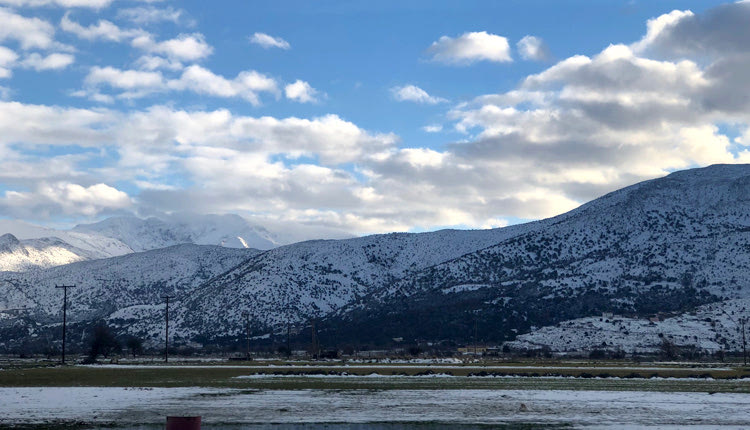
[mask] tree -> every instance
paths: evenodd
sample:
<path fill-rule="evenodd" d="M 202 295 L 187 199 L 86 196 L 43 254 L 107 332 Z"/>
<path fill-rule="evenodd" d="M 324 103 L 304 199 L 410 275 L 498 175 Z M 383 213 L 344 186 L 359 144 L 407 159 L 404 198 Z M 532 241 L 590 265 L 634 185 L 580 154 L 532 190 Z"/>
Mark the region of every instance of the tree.
<path fill-rule="evenodd" d="M 143 354 L 143 345 L 141 339 L 134 336 L 130 336 L 126 341 L 126 347 L 129 349 L 134 359 L 138 354 Z"/>
<path fill-rule="evenodd" d="M 670 340 L 663 336 L 659 350 L 661 358 L 666 359 L 673 359 L 677 358 L 678 354 L 678 349 L 674 343 Z"/>
<path fill-rule="evenodd" d="M 107 357 L 114 352 L 121 352 L 121 346 L 112 333 L 106 323 L 102 321 L 95 326 L 91 342 L 89 353 L 89 357 L 93 362 L 100 355 Z"/>

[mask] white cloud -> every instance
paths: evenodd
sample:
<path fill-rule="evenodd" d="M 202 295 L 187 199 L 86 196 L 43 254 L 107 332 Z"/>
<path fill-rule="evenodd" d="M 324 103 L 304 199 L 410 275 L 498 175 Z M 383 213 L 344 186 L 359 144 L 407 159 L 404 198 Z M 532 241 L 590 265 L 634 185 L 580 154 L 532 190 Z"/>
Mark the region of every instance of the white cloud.
<path fill-rule="evenodd" d="M 37 48 L 46 49 L 55 45 L 54 36 L 54 27 L 47 21 L 37 18 L 29 18 L 19 15 L 8 9 L 0 7 L 0 42 L 7 40 L 15 40 L 19 42 L 21 48 L 26 49 Z"/>
<path fill-rule="evenodd" d="M 479 61 L 502 62 L 511 62 L 512 58 L 510 52 L 510 47 L 507 38 L 483 31 L 481 32 L 467 32 L 458 37 L 454 38 L 443 36 L 429 47 L 427 51 L 430 54 L 433 61 L 457 65 L 468 65 Z"/>
<path fill-rule="evenodd" d="M 100 9 L 109 6 L 113 0 L 0 0 L 0 4 L 4 4 L 15 7 L 29 7 L 52 6 L 56 6 L 68 8 L 78 7 Z"/>
<path fill-rule="evenodd" d="M 290 44 L 285 40 L 279 37 L 274 37 L 264 33 L 255 32 L 252 36 L 249 37 L 249 41 L 254 44 L 256 44 L 266 49 L 273 48 L 278 48 L 282 49 L 287 50 L 291 48 Z"/>
<path fill-rule="evenodd" d="M 152 71 L 161 69 L 175 71 L 183 69 L 183 64 L 178 61 L 168 59 L 160 56 L 145 55 L 138 58 L 135 63 L 138 68 Z"/>
<path fill-rule="evenodd" d="M 260 93 L 265 92 L 279 96 L 279 91 L 277 83 L 274 79 L 255 71 L 244 71 L 240 73 L 233 79 L 228 79 L 198 65 L 192 65 L 184 69 L 178 78 L 168 79 L 156 68 L 171 68 L 172 63 L 168 62 L 164 63 L 160 62 L 160 58 L 151 58 L 139 63 L 146 70 L 123 70 L 111 67 L 92 67 L 85 79 L 85 89 L 72 94 L 104 102 L 112 102 L 111 96 L 101 93 L 102 86 L 122 91 L 115 97 L 129 99 L 145 97 L 155 93 L 171 91 L 188 91 L 193 93 L 225 98 L 242 98 L 254 105 L 260 105 Z"/>
<path fill-rule="evenodd" d="M 165 82 L 161 73 L 130 70 L 122 70 L 111 67 L 92 67 L 85 79 L 86 84 L 92 86 L 97 86 L 103 84 L 116 88 L 127 90 L 156 90 L 161 89 L 165 86 Z"/>
<path fill-rule="evenodd" d="M 66 68 L 75 61 L 75 57 L 70 54 L 58 53 L 54 53 L 44 56 L 38 53 L 32 53 L 27 56 L 20 64 L 21 67 L 33 69 L 37 71 L 50 70 L 58 70 Z"/>
<path fill-rule="evenodd" d="M 394 99 L 398 101 L 406 101 L 424 104 L 436 104 L 448 101 L 446 99 L 429 95 L 425 90 L 413 85 L 407 85 L 405 86 L 391 88 L 390 90 Z"/>
<path fill-rule="evenodd" d="M 85 27 L 78 23 L 70 20 L 70 13 L 66 13 L 62 18 L 60 24 L 61 29 L 74 34 L 80 38 L 92 41 L 97 39 L 119 42 L 137 37 L 148 37 L 148 33 L 138 29 L 125 30 L 121 29 L 116 25 L 109 21 L 105 20 L 99 20 L 96 24 Z"/>
<path fill-rule="evenodd" d="M 127 8 L 118 10 L 117 17 L 121 19 L 127 20 L 139 25 L 146 25 L 166 22 L 179 23 L 186 13 L 181 9 L 176 9 L 172 7 L 160 8 L 152 6 L 141 7 Z"/>
<path fill-rule="evenodd" d="M 231 80 L 215 74 L 209 70 L 199 66 L 194 65 L 185 69 L 181 77 L 168 83 L 169 88 L 177 90 L 187 90 L 202 94 L 220 97 L 240 97 L 255 105 L 260 105 L 259 92 L 265 92 L 275 94 L 279 92 L 277 84 L 274 79 L 255 71 L 244 71 Z"/>
<path fill-rule="evenodd" d="M 18 55 L 12 50 L 3 46 L 0 46 L 0 78 L 8 78 L 12 76 L 11 68 L 15 65 L 16 60 L 18 59 Z"/>
<path fill-rule="evenodd" d="M 546 61 L 550 59 L 551 55 L 549 49 L 542 39 L 531 35 L 526 35 L 517 43 L 517 47 L 522 58 L 526 60 L 541 61 Z"/>
<path fill-rule="evenodd" d="M 442 131 L 444 127 L 440 124 L 430 124 L 432 125 L 427 125 L 423 127 L 422 126 L 422 130 L 428 133 L 437 133 Z"/>
<path fill-rule="evenodd" d="M 47 183 L 39 183 L 35 190 L 30 192 L 6 191 L 4 195 L 0 200 L 0 208 L 7 212 L 29 216 L 33 212 L 37 212 L 35 218 L 39 218 L 40 213 L 44 215 L 56 214 L 92 216 L 104 212 L 128 208 L 133 204 L 130 198 L 126 193 L 102 183 L 96 184 L 86 187 L 78 184 L 65 182 Z"/>
<path fill-rule="evenodd" d="M 65 108 L 50 106 L 25 104 L 17 102 L 0 102 L 0 127 L 3 131 L 0 135 L 0 144 L 8 144 L 21 143 L 45 145 L 76 145 L 86 147 L 93 146 L 107 141 L 108 135 L 104 128 L 109 127 L 116 117 L 112 112 L 84 109 Z"/>
<path fill-rule="evenodd" d="M 171 60 L 183 62 L 193 62 L 201 60 L 212 54 L 213 48 L 205 42 L 205 37 L 199 33 L 181 34 L 176 38 L 158 42 L 154 41 L 151 36 L 144 36 L 136 37 L 132 43 L 134 47 L 141 49 L 149 53 L 163 55 L 167 57 Z"/>
<path fill-rule="evenodd" d="M 295 82 L 285 86 L 284 90 L 286 98 L 302 103 L 312 103 L 317 101 L 316 96 L 318 92 L 305 81 L 297 80 Z"/>
<path fill-rule="evenodd" d="M 633 45 L 634 51 L 641 52 L 646 49 L 656 41 L 664 31 L 676 25 L 683 19 L 694 16 L 693 11 L 683 11 L 675 10 L 667 14 L 664 14 L 656 18 L 648 19 L 647 26 L 647 32 L 641 40 Z"/>
<path fill-rule="evenodd" d="M 0 201 L 4 208 L 13 200 L 15 214 L 27 207 L 42 213 L 84 212 L 87 199 L 69 209 L 48 197 L 37 184 L 79 184 L 86 192 L 93 183 L 124 183 L 140 188 L 130 207 L 146 212 L 184 210 L 258 213 L 268 217 L 342 228 L 359 233 L 450 226 L 494 227 L 504 225 L 508 218 L 537 218 L 554 215 L 612 190 L 677 169 L 708 164 L 746 162 L 750 155 L 742 145 L 750 132 L 750 79 L 746 71 L 750 66 L 744 34 L 725 19 L 730 16 L 743 17 L 741 9 L 730 13 L 720 10 L 681 19 L 652 32 L 648 47 L 641 51 L 633 45 L 613 44 L 595 55 L 570 57 L 528 77 L 510 91 L 484 95 L 453 107 L 440 122 L 466 133 L 464 140 L 432 148 L 419 147 L 392 134 L 369 131 L 334 114 L 311 118 L 240 115 L 227 109 L 186 111 L 167 105 L 125 112 L 102 109 L 75 109 L 0 102 L 0 176 L 20 174 L 2 182 L 19 197 Z M 144 74 L 128 74 L 126 70 L 101 68 L 91 79 L 91 97 L 108 97 L 97 92 L 188 91 L 219 97 L 235 97 L 257 102 L 264 93 L 281 96 L 277 80 L 250 70 L 228 78 L 194 64 L 175 76 L 167 74 L 169 62 L 138 60 Z M 56 150 L 106 159 L 92 170 L 90 160 L 60 159 L 52 172 L 29 160 L 49 145 Z M 689 22 L 704 23 L 688 39 L 677 39 Z M 733 141 L 725 132 L 727 123 L 744 136 Z M 167 61 L 183 61 L 162 53 L 144 53 Z M 50 189 L 63 196 L 75 195 L 64 186 Z M 440 131 L 440 123 L 422 128 L 430 133 Z M 18 58 L 11 58 L 7 67 L 17 67 Z"/>

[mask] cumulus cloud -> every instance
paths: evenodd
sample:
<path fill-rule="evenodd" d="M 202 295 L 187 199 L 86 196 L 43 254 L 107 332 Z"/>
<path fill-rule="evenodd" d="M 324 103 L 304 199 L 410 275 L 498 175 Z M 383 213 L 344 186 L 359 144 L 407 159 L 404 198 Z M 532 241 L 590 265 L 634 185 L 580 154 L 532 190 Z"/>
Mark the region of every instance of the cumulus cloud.
<path fill-rule="evenodd" d="M 278 95 L 279 91 L 277 83 L 274 79 L 255 71 L 242 71 L 234 79 L 228 79 L 198 65 L 193 65 L 184 69 L 179 77 L 172 79 L 167 78 L 157 69 L 161 66 L 168 68 L 170 63 L 162 64 L 158 60 L 150 59 L 156 64 L 143 64 L 145 70 L 123 70 L 111 67 L 92 67 L 84 81 L 85 89 L 73 94 L 107 102 L 113 101 L 107 95 L 101 92 L 104 87 L 121 91 L 115 97 L 129 99 L 145 97 L 157 93 L 171 91 L 188 91 L 193 93 L 225 98 L 242 98 L 254 105 L 260 105 L 260 93 L 264 92 Z"/>
<path fill-rule="evenodd" d="M 259 92 L 265 92 L 278 94 L 277 82 L 272 78 L 255 71 L 245 71 L 238 74 L 235 78 L 231 80 L 215 74 L 209 70 L 199 66 L 193 65 L 184 70 L 180 78 L 169 82 L 168 88 L 178 90 L 189 90 L 197 93 L 220 97 L 240 97 L 255 105 L 260 105 Z"/>
<path fill-rule="evenodd" d="M 199 33 L 192 34 L 182 34 L 175 38 L 159 42 L 156 42 L 151 35 L 145 35 L 137 37 L 132 41 L 132 45 L 137 48 L 152 54 L 163 55 L 172 60 L 177 61 L 193 62 L 201 60 L 211 55 L 214 49 L 205 41 L 205 37 Z"/>
<path fill-rule="evenodd" d="M 510 47 L 507 38 L 483 31 L 481 32 L 467 32 L 455 38 L 447 36 L 443 36 L 429 47 L 427 51 L 430 54 L 433 61 L 449 64 L 458 65 L 468 65 L 479 61 L 502 62 L 511 62 L 512 58 L 510 52 Z"/>
<path fill-rule="evenodd" d="M 75 145 L 87 147 L 96 145 L 107 140 L 108 133 L 103 128 L 109 126 L 116 117 L 112 112 L 84 109 L 65 108 L 52 106 L 23 104 L 18 102 L 0 102 L 0 127 L 3 131 L 0 135 L 0 144 L 16 144 L 20 143 L 46 145 Z"/>
<path fill-rule="evenodd" d="M 634 49 L 639 52 L 649 51 L 671 58 L 693 57 L 703 55 L 719 56 L 724 55 L 736 55 L 740 53 L 747 53 L 750 49 L 750 32 L 747 24 L 750 19 L 750 2 L 737 2 L 719 6 L 700 14 L 696 14 L 690 11 L 680 11 L 676 10 L 653 19 L 648 22 L 648 30 L 643 39 L 634 45 Z"/>
<path fill-rule="evenodd" d="M 34 48 L 46 49 L 55 45 L 54 36 L 55 31 L 53 26 L 47 21 L 37 18 L 28 18 L 14 12 L 9 9 L 0 7 L 0 42 L 7 40 L 16 40 L 24 50 Z"/>
<path fill-rule="evenodd" d="M 173 60 L 158 56 L 150 55 L 143 55 L 136 60 L 135 64 L 138 68 L 152 71 L 161 69 L 175 71 L 183 69 L 184 65 L 180 61 Z"/>
<path fill-rule="evenodd" d="M 76 35 L 77 37 L 91 41 L 100 39 L 115 42 L 119 42 L 141 36 L 148 37 L 148 33 L 138 29 L 124 30 L 111 22 L 106 20 L 100 20 L 96 23 L 85 27 L 79 23 L 70 19 L 70 13 L 66 13 L 62 18 L 60 24 L 60 28 L 65 31 Z"/>
<path fill-rule="evenodd" d="M 58 70 L 65 69 L 75 61 L 75 57 L 70 54 L 58 53 L 54 53 L 44 56 L 38 53 L 32 53 L 27 56 L 20 64 L 21 67 L 33 69 L 37 71 L 52 70 Z"/>
<path fill-rule="evenodd" d="M 440 120 L 441 126 L 465 133 L 462 140 L 431 149 L 399 140 L 397 135 L 367 130 L 337 115 L 323 115 L 316 118 L 245 116 L 226 110 L 182 110 L 169 105 L 125 112 L 103 109 L 76 109 L 0 102 L 0 172 L 46 172 L 21 159 L 34 154 L 12 152 L 54 146 L 57 153 L 71 147 L 107 159 L 95 169 L 83 168 L 89 161 L 60 160 L 54 177 L 4 184 L 16 194 L 0 203 L 60 213 L 89 210 L 83 197 L 71 209 L 49 199 L 37 184 L 42 182 L 64 196 L 76 194 L 57 184 L 79 184 L 86 192 L 92 184 L 124 182 L 141 189 L 129 207 L 147 212 L 208 208 L 212 211 L 255 213 L 278 219 L 342 228 L 359 233 L 451 226 L 491 227 L 504 225 L 509 218 L 537 218 L 555 215 L 617 188 L 683 168 L 709 164 L 750 162 L 750 152 L 744 146 L 750 133 L 749 58 L 742 43 L 725 42 L 709 49 L 703 48 L 719 37 L 706 26 L 682 42 L 669 35 L 690 20 L 706 25 L 726 25 L 735 30 L 720 37 L 745 37 L 738 27 L 714 17 L 733 14 L 715 10 L 700 14 L 674 13 L 644 26 L 645 37 L 630 44 L 605 45 L 596 55 L 568 57 L 527 78 L 509 91 L 483 95 L 452 107 Z M 126 93 L 140 91 L 192 91 L 216 97 L 235 97 L 253 101 L 260 95 L 287 95 L 275 79 L 250 70 L 227 78 L 195 64 L 171 76 L 165 66 L 156 64 L 150 71 L 144 64 L 141 74 L 101 67 L 89 81 L 93 89 L 112 89 Z M 148 56 L 182 62 L 187 60 L 147 51 Z M 5 61 L 14 68 L 24 53 Z M 725 131 L 728 126 L 743 136 L 734 139 Z M 427 133 L 440 131 L 440 124 L 425 126 Z M 115 208 L 126 200 L 117 199 L 106 207 Z M 742 3 L 735 6 L 735 15 L 742 16 Z"/>
<path fill-rule="evenodd" d="M 171 22 L 177 24 L 183 19 L 185 12 L 181 9 L 176 9 L 172 7 L 160 8 L 152 6 L 128 8 L 118 10 L 117 17 L 134 23 L 140 25 L 146 25 L 155 24 L 163 22 Z"/>
<path fill-rule="evenodd" d="M 76 215 L 93 216 L 103 212 L 124 209 L 132 205 L 130 197 L 124 192 L 103 183 L 96 184 L 86 187 L 78 184 L 65 182 L 51 183 L 42 182 L 32 192 L 6 191 L 0 202 L 0 206 L 4 213 L 24 217 L 40 218 L 51 215 Z"/>
<path fill-rule="evenodd" d="M 163 76 L 158 72 L 144 72 L 137 70 L 122 70 L 111 67 L 92 67 L 85 79 L 87 85 L 95 87 L 102 84 L 108 85 L 112 87 L 131 91 L 135 90 L 154 91 L 162 89 L 165 85 Z"/>
<path fill-rule="evenodd" d="M 286 98 L 302 103 L 312 103 L 317 101 L 316 96 L 318 92 L 307 82 L 301 80 L 297 80 L 293 83 L 289 84 L 284 87 L 284 91 Z"/>
<path fill-rule="evenodd" d="M 446 99 L 429 95 L 426 91 L 414 85 L 408 85 L 404 86 L 399 86 L 391 88 L 391 93 L 394 99 L 398 101 L 407 101 L 422 104 L 436 104 L 449 101 Z"/>
<path fill-rule="evenodd" d="M 522 38 L 517 44 L 517 47 L 522 58 L 526 60 L 539 61 L 547 61 L 551 59 L 551 54 L 547 46 L 542 39 L 534 36 L 528 35 Z"/>
<path fill-rule="evenodd" d="M 12 50 L 6 47 L 0 46 L 0 78 L 9 78 L 12 74 L 11 68 L 16 62 L 18 55 Z"/>
<path fill-rule="evenodd" d="M 285 40 L 279 37 L 274 37 L 264 33 L 257 32 L 248 38 L 251 43 L 261 46 L 265 49 L 274 48 L 278 48 L 282 49 L 287 50 L 291 48 L 290 44 Z"/>
<path fill-rule="evenodd" d="M 431 125 L 424 126 L 423 125 L 422 130 L 428 133 L 437 133 L 442 131 L 444 127 L 440 124 L 429 124 Z"/>

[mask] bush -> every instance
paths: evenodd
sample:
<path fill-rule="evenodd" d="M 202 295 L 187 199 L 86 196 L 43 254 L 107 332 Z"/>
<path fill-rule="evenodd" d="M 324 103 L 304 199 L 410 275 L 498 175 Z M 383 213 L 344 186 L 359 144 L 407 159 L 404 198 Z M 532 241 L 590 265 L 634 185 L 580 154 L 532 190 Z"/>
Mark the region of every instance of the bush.
<path fill-rule="evenodd" d="M 98 356 L 102 354 L 105 358 L 114 353 L 121 352 L 121 346 L 112 333 L 106 323 L 100 322 L 95 326 L 91 341 L 89 353 L 89 358 L 95 362 Z"/>

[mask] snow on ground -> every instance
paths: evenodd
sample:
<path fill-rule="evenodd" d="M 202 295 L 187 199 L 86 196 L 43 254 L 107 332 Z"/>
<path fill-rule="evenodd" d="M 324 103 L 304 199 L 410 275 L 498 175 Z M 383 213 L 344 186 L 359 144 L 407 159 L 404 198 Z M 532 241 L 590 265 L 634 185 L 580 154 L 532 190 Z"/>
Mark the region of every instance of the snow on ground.
<path fill-rule="evenodd" d="M 547 365 L 528 366 L 524 365 L 449 365 L 438 364 L 425 367 L 434 370 L 458 370 L 456 369 L 483 371 L 490 372 L 494 370 L 546 370 L 550 371 L 561 370 L 578 370 L 589 369 L 597 371 L 616 370 L 639 371 L 666 371 L 689 370 L 693 372 L 726 371 L 732 371 L 732 367 L 714 367 L 710 366 L 702 367 L 667 366 L 634 366 L 630 365 L 618 366 L 606 366 L 586 367 Z M 229 365 L 223 365 L 217 368 L 226 369 L 245 369 L 261 371 L 274 370 L 294 370 L 307 371 L 316 369 L 345 370 L 343 369 L 356 370 L 401 369 L 399 365 L 363 364 L 330 364 L 315 364 L 291 365 L 278 365 L 270 364 L 263 366 Z M 163 369 L 168 368 L 191 369 L 216 369 L 217 365 L 180 365 L 144 364 L 95 364 L 93 365 L 79 365 L 78 367 L 118 369 Z"/>
<path fill-rule="evenodd" d="M 44 388 L 0 388 L 0 424 L 45 422 L 51 418 L 103 423 L 115 422 L 126 427 L 144 424 L 163 425 L 166 415 L 201 415 L 206 426 L 212 423 L 232 424 L 251 423 L 327 423 L 418 422 L 466 424 L 536 423 L 541 424 L 570 424 L 575 427 L 616 428 L 714 426 L 742 427 L 750 424 L 750 394 L 730 394 L 588 391 L 530 390 L 249 390 L 194 388 L 165 388 L 143 389 L 68 387 L 48 387 Z"/>
<path fill-rule="evenodd" d="M 536 331 L 522 335 L 508 345 L 515 349 L 534 349 L 546 346 L 556 352 L 591 351 L 595 349 L 610 350 L 621 350 L 627 353 L 643 353 L 658 352 L 663 340 L 668 340 L 678 346 L 713 352 L 720 350 L 741 350 L 742 341 L 740 320 L 750 307 L 750 299 L 737 299 L 701 306 L 694 311 L 657 321 L 641 318 L 630 318 L 621 316 L 593 317 L 564 321 L 555 326 L 544 327 Z"/>

